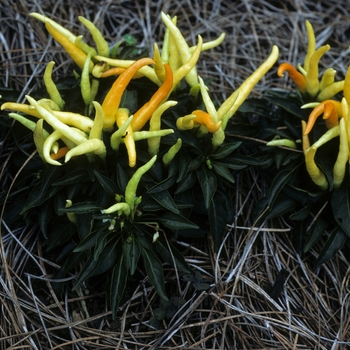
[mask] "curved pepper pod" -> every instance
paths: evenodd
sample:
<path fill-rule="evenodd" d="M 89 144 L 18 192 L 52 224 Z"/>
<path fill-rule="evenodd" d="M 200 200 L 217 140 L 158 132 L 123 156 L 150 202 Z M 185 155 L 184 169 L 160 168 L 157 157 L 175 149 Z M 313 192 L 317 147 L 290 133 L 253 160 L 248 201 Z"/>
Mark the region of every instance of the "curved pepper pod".
<path fill-rule="evenodd" d="M 321 91 L 333 84 L 335 79 L 336 70 L 332 68 L 327 68 L 329 69 L 326 69 L 321 79 L 320 84 L 320 89 Z"/>
<path fill-rule="evenodd" d="M 54 61 L 50 61 L 46 67 L 43 77 L 45 87 L 49 95 L 51 100 L 55 102 L 61 111 L 64 108 L 65 102 L 62 98 L 58 90 L 56 85 L 52 79 L 52 75 L 53 67 L 55 63 Z"/>
<path fill-rule="evenodd" d="M 141 68 L 149 64 L 153 64 L 154 60 L 150 58 L 142 58 L 132 64 L 119 76 L 113 84 L 111 88 L 108 92 L 102 104 L 102 110 L 103 108 L 105 118 L 104 123 L 104 130 L 111 130 L 115 123 L 115 117 L 124 91 L 131 80 L 138 71 Z"/>
<path fill-rule="evenodd" d="M 302 131 L 302 147 L 304 154 L 310 147 L 310 142 L 308 134 L 305 134 L 306 124 L 307 123 L 303 120 L 301 121 Z"/>
<path fill-rule="evenodd" d="M 123 140 L 127 150 L 129 161 L 129 166 L 133 168 L 136 164 L 136 149 L 135 142 L 133 134 L 133 130 L 131 125 L 129 125 L 126 130 L 124 137 L 123 135 Z M 124 108 L 119 108 L 117 112 L 116 117 L 117 126 L 120 128 L 129 118 L 130 114 L 128 109 Z"/>
<path fill-rule="evenodd" d="M 61 163 L 56 160 L 55 161 L 55 157 L 51 157 L 51 152 L 54 143 L 61 139 L 63 135 L 61 131 L 55 130 L 47 137 L 43 144 L 43 148 L 42 151 L 44 160 L 48 163 L 54 165 L 59 166 L 63 165 Z"/>
<path fill-rule="evenodd" d="M 154 112 L 155 112 L 159 105 L 166 100 L 172 89 L 173 85 L 173 74 L 171 69 L 168 64 L 164 64 L 165 72 L 165 79 L 163 83 L 153 95 L 150 100 L 141 107 L 138 111 L 134 113 L 134 116 L 131 125 L 133 131 L 139 131 L 149 120 Z"/>
<path fill-rule="evenodd" d="M 106 209 L 102 210 L 102 213 L 105 214 L 111 214 L 117 212 L 119 216 L 122 214 L 129 216 L 130 214 L 130 207 L 127 203 L 123 202 L 119 202 L 121 203 L 117 203 Z"/>
<path fill-rule="evenodd" d="M 36 147 L 38 153 L 40 157 L 44 162 L 45 160 L 43 150 L 44 143 L 48 136 L 49 136 L 48 132 L 46 136 L 44 136 L 43 121 L 43 119 L 39 119 L 35 125 L 34 129 L 33 130 L 33 140 Z"/>
<path fill-rule="evenodd" d="M 334 188 L 339 188 L 343 181 L 345 174 L 346 170 L 346 166 L 348 162 L 349 158 L 349 148 L 348 137 L 345 122 L 343 118 L 339 121 L 340 133 L 340 139 L 339 150 L 336 162 L 335 162 L 333 170 L 333 178 Z"/>
<path fill-rule="evenodd" d="M 182 144 L 182 139 L 180 138 L 178 138 L 176 143 L 172 146 L 170 148 L 164 155 L 162 159 L 163 164 L 166 166 L 168 166 L 174 158 L 181 148 Z"/>
<path fill-rule="evenodd" d="M 73 43 L 75 42 L 76 38 L 76 36 L 71 32 L 67 29 L 62 26 L 53 20 L 41 14 L 34 12 L 33 12 L 29 15 L 35 18 L 44 23 L 50 23 L 55 29 L 57 31 L 67 38 Z"/>
<path fill-rule="evenodd" d="M 323 190 L 327 190 L 328 188 L 328 182 L 324 174 L 319 168 L 315 162 L 314 157 L 318 147 L 312 146 L 305 152 L 305 160 L 306 168 L 313 182 Z"/>
<path fill-rule="evenodd" d="M 42 118 L 56 130 L 61 131 L 64 136 L 76 144 L 79 144 L 84 142 L 88 139 L 85 137 L 78 131 L 73 129 L 56 118 L 54 114 L 43 106 L 42 106 L 34 99 L 26 94 L 26 98 L 31 105 L 35 108 Z"/>
<path fill-rule="evenodd" d="M 99 30 L 92 22 L 85 18 L 81 16 L 78 16 L 79 21 L 88 29 L 96 45 L 97 51 L 99 55 L 108 57 L 109 55 L 109 46 L 102 34 Z"/>
<path fill-rule="evenodd" d="M 218 114 L 219 120 L 222 120 L 226 113 L 230 113 L 229 114 L 228 118 L 231 118 L 246 99 L 252 90 L 255 86 L 260 80 L 269 70 L 273 66 L 277 60 L 279 55 L 279 50 L 277 46 L 273 45 L 271 52 L 268 58 L 258 67 L 256 71 L 252 73 L 230 97 L 222 104 L 218 110 Z M 239 91 L 238 97 L 237 95 L 237 91 Z M 231 98 L 235 100 L 232 102 Z"/>
<path fill-rule="evenodd" d="M 308 93 L 311 97 L 316 97 L 320 91 L 320 84 L 318 74 L 319 76 L 319 62 L 321 58 L 324 54 L 325 52 L 329 51 L 330 47 L 329 45 L 325 45 L 319 48 L 318 48 L 310 58 L 310 60 L 306 75 L 305 77 L 306 81 L 306 89 Z"/>
<path fill-rule="evenodd" d="M 296 144 L 293 140 L 287 139 L 276 139 L 278 140 L 273 140 L 267 143 L 266 146 L 287 147 L 285 148 L 297 149 L 297 145 Z"/>
<path fill-rule="evenodd" d="M 323 101 L 329 99 L 333 97 L 338 93 L 344 90 L 344 80 L 341 81 L 333 82 L 333 83 L 322 89 L 320 84 L 320 91 L 316 98 L 317 101 Z"/>
<path fill-rule="evenodd" d="M 161 129 L 161 117 L 164 112 L 169 108 L 176 105 L 179 102 L 175 101 L 168 100 L 159 106 L 153 113 L 151 118 L 150 119 L 150 123 L 149 132 L 153 132 L 162 130 Z M 159 150 L 161 137 L 159 135 L 158 137 L 154 137 L 148 138 L 147 143 L 148 141 L 148 153 L 152 156 L 159 153 L 158 152 Z"/>
<path fill-rule="evenodd" d="M 125 68 L 126 69 L 136 62 L 137 61 L 131 60 L 125 60 L 119 59 L 105 58 L 107 57 L 96 55 L 94 59 L 105 64 L 115 67 Z M 160 86 L 161 82 L 158 78 L 153 68 L 150 67 L 146 65 L 142 67 L 141 67 L 134 77 L 144 76 L 146 77 L 157 85 Z M 94 71 L 97 75 L 94 76 L 99 77 L 98 75 L 101 70 L 101 69 L 96 70 L 98 71 Z"/>
<path fill-rule="evenodd" d="M 196 116 L 193 120 L 194 124 L 203 125 L 207 128 L 209 132 L 214 133 L 220 128 L 222 122 L 220 121 L 214 123 L 212 116 L 208 113 L 205 112 L 201 110 L 196 110 L 191 113 Z"/>
<path fill-rule="evenodd" d="M 176 127 L 180 130 L 189 130 L 193 129 L 194 125 L 193 119 L 197 118 L 196 117 L 194 114 L 190 114 L 183 117 L 178 118 L 176 122 Z"/>
<path fill-rule="evenodd" d="M 174 39 L 176 46 L 181 58 L 182 63 L 184 64 L 191 59 L 191 53 L 188 45 L 181 32 L 176 25 L 172 22 L 171 18 L 162 11 L 161 16 L 164 23 L 169 30 L 171 34 Z M 186 75 L 185 79 L 190 86 L 192 86 L 198 83 L 198 77 L 197 72 L 195 64 Z"/>
<path fill-rule="evenodd" d="M 309 64 L 311 57 L 314 53 L 316 49 L 316 40 L 313 28 L 311 24 L 307 19 L 305 22 L 305 26 L 307 31 L 308 43 L 307 53 L 304 60 L 304 70 L 307 71 L 309 67 Z"/>
<path fill-rule="evenodd" d="M 133 219 L 135 207 L 136 192 L 137 188 L 142 176 L 153 166 L 157 158 L 156 154 L 145 164 L 136 170 L 135 172 L 127 184 L 125 191 L 125 201 L 129 206 L 131 211 L 132 219 Z"/>
<path fill-rule="evenodd" d="M 89 132 L 94 122 L 89 118 L 80 114 L 71 112 L 59 111 L 51 110 L 52 114 L 60 121 L 65 124 L 73 126 L 85 132 Z M 7 102 L 1 105 L 1 110 L 7 109 L 15 111 L 23 112 L 24 113 L 38 118 L 42 118 L 41 114 L 32 106 L 27 104 L 15 103 L 11 102 Z"/>
<path fill-rule="evenodd" d="M 330 129 L 337 125 L 338 125 L 338 120 L 341 115 L 342 117 L 342 107 L 341 102 L 332 100 L 325 100 L 316 106 L 312 111 L 309 116 L 308 120 L 304 134 L 309 134 L 315 123 L 318 117 L 322 114 L 324 114 L 323 118 L 326 122 L 326 126 Z M 305 105 L 301 108 L 305 108 L 309 105 Z"/>
<path fill-rule="evenodd" d="M 105 158 L 106 154 L 106 149 L 105 145 L 102 140 L 96 139 L 90 139 L 80 144 L 68 151 L 65 157 L 65 163 L 66 163 L 73 157 L 85 154 L 85 155 L 89 156 L 89 153 L 92 153 L 98 156 L 103 159 Z"/>
<path fill-rule="evenodd" d="M 97 101 L 93 101 L 92 103 L 93 103 L 95 110 L 95 116 L 91 130 L 89 135 L 89 139 L 102 139 L 102 135 L 104 120 L 104 113 L 102 107 Z"/>
<path fill-rule="evenodd" d="M 344 86 L 343 90 L 344 92 L 344 96 L 348 105 L 350 105 L 350 65 L 346 73 L 344 81 Z"/>
<path fill-rule="evenodd" d="M 202 36 L 198 35 L 198 42 L 196 47 L 189 59 L 184 63 L 174 72 L 173 84 L 173 88 L 174 90 L 177 85 L 183 78 L 188 76 L 197 63 L 200 56 L 200 55 L 203 42 Z M 197 82 L 190 85 L 192 87 L 197 85 L 198 83 L 198 75 L 197 78 Z"/>
<path fill-rule="evenodd" d="M 208 91 L 208 89 L 204 83 L 203 79 L 199 76 L 198 76 L 202 98 L 207 111 L 210 115 L 211 116 L 214 123 L 217 123 L 218 121 L 218 114 L 213 102 L 210 97 Z"/>
<path fill-rule="evenodd" d="M 304 76 L 299 72 L 297 70 L 294 66 L 287 62 L 283 62 L 285 63 L 280 64 L 277 71 L 277 75 L 280 77 L 284 77 L 284 72 L 287 72 L 290 78 L 296 86 L 299 91 L 303 94 L 307 93 L 306 84 L 306 80 Z"/>
<path fill-rule="evenodd" d="M 89 106 L 92 102 L 93 98 L 91 88 L 90 77 L 89 66 L 91 62 L 91 53 L 88 53 L 86 59 L 86 60 L 82 69 L 81 77 L 80 81 L 81 95 L 86 106 Z"/>
<path fill-rule="evenodd" d="M 116 131 L 112 134 L 110 140 L 111 148 L 115 151 L 117 151 L 122 140 L 128 129 L 133 118 L 133 115 L 131 115 Z"/>
<path fill-rule="evenodd" d="M 82 69 L 86 60 L 87 55 L 76 45 L 72 42 L 66 37 L 59 32 L 48 22 L 47 23 L 46 21 L 45 26 L 47 30 L 56 41 L 64 48 L 67 53 L 78 66 Z M 90 62 L 89 71 L 91 72 L 94 66 L 92 62 Z"/>

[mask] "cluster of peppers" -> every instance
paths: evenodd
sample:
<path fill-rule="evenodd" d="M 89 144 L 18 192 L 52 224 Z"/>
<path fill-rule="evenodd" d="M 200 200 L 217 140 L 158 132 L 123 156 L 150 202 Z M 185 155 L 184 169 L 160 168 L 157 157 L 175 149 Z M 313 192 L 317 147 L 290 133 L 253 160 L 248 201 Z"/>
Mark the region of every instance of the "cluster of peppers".
<path fill-rule="evenodd" d="M 64 101 L 52 78 L 54 62 L 50 62 L 45 69 L 43 80 L 48 94 L 50 98 L 37 100 L 30 96 L 25 96 L 29 104 L 7 102 L 0 106 L 2 110 L 6 109 L 16 111 L 8 114 L 34 132 L 34 141 L 39 155 L 45 162 L 59 167 L 74 157 L 85 155 L 91 162 L 98 158 L 103 162 L 106 157 L 106 147 L 105 140 L 109 139 L 110 147 L 117 152 L 120 147 L 126 147 L 130 167 L 135 167 L 137 162 L 137 154 L 135 143 L 140 140 L 148 140 L 148 152 L 151 158 L 147 163 L 136 170 L 126 186 L 124 198 L 103 212 L 107 214 L 114 213 L 133 218 L 138 203 L 141 199 L 136 197 L 137 186 L 143 174 L 149 170 L 155 162 L 158 154 L 161 137 L 173 133 L 174 129 L 161 129 L 161 117 L 164 112 L 178 103 L 170 98 L 184 78 L 194 96 L 201 94 L 206 110 L 195 110 L 177 119 L 176 127 L 181 130 L 188 130 L 200 137 L 211 133 L 212 146 L 214 149 L 222 145 L 225 139 L 225 129 L 228 121 L 235 113 L 250 93 L 256 84 L 276 62 L 278 57 L 278 49 L 275 45 L 266 61 L 230 96 L 217 110 L 209 94 L 207 86 L 197 73 L 196 66 L 201 52 L 215 47 L 221 44 L 225 36 L 223 32 L 217 39 L 204 43 L 200 35 L 196 46 L 190 48 L 176 24 L 176 18 L 162 13 L 161 17 L 166 27 L 162 49 L 155 44 L 153 58 L 142 58 L 136 61 L 117 59 L 99 30 L 92 22 L 82 17 L 78 18 L 89 31 L 96 46 L 92 47 L 83 41 L 82 36 L 77 36 L 51 19 L 38 13 L 30 14 L 44 23 L 47 30 L 64 49 L 81 70 L 80 79 L 81 94 L 85 104 L 86 115 L 66 111 Z M 128 109 L 120 107 L 122 97 L 130 81 L 145 76 L 159 87 L 148 102 L 132 115 Z M 101 79 L 116 76 L 115 81 L 100 104 L 96 99 Z M 182 146 L 182 139 L 178 140 L 163 156 L 162 160 L 165 165 L 170 163 Z M 51 127 L 52 133 L 46 131 L 44 121 Z M 36 117 L 36 122 L 24 115 Z M 67 206 L 72 205 L 71 201 L 67 199 Z M 89 117 L 94 110 L 94 118 Z"/>
<path fill-rule="evenodd" d="M 307 53 L 304 61 L 304 65 L 299 64 L 296 69 L 292 64 L 286 62 L 281 64 L 278 69 L 278 74 L 281 78 L 285 72 L 287 72 L 301 94 L 304 101 L 308 101 L 300 108 L 313 108 L 307 122 L 302 121 L 302 146 L 305 157 L 306 168 L 313 182 L 322 190 L 330 189 L 330 185 L 325 174 L 316 163 L 315 156 L 317 149 L 334 138 L 339 137 L 339 151 L 333 167 L 333 186 L 335 189 L 340 187 L 343 181 L 346 172 L 347 164 L 350 160 L 349 152 L 350 148 L 350 68 L 348 69 L 344 80 L 339 81 L 335 81 L 335 77 L 336 71 L 332 68 L 326 69 L 321 79 L 319 79 L 319 61 L 326 52 L 330 50 L 330 45 L 324 45 L 316 49 L 316 43 L 314 31 L 310 22 L 306 21 L 306 27 L 308 39 L 308 44 Z M 317 119 L 322 114 L 327 131 L 312 144 L 309 139 L 309 135 L 314 126 Z M 278 140 L 277 143 L 273 141 L 269 145 L 281 145 L 286 141 L 290 143 L 290 140 Z M 336 94 L 343 92 L 343 96 L 341 101 L 335 99 Z"/>

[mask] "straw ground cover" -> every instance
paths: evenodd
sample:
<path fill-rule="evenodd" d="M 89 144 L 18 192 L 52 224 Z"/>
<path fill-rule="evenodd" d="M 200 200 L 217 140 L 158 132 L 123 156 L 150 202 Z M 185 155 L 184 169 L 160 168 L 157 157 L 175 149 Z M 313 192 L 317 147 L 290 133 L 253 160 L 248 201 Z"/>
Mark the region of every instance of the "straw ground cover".
<path fill-rule="evenodd" d="M 252 169 L 242 176 L 238 175 L 235 186 L 230 195 L 235 208 L 234 219 L 218 252 L 214 252 L 210 239 L 178 240 L 187 263 L 199 273 L 197 281 L 185 281 L 171 266 L 165 265 L 166 284 L 172 298 L 170 305 L 161 305 L 158 297 L 147 278 L 135 281 L 128 288 L 128 301 L 121 307 L 117 320 L 112 320 L 100 281 L 74 290 L 66 289 L 62 300 L 58 300 L 53 288 L 52 276 L 58 268 L 54 255 L 46 254 L 44 241 L 35 223 L 10 228 L 4 220 L 1 227 L 1 346 L 5 348 L 72 349 L 108 349 L 112 348 L 155 349 L 183 348 L 238 349 L 266 348 L 277 349 L 340 349 L 349 346 L 350 317 L 349 312 L 349 261 L 346 252 L 340 252 L 332 259 L 317 269 L 313 270 L 313 263 L 322 245 L 322 241 L 301 258 L 297 255 L 291 241 L 291 228 L 282 220 L 267 221 L 254 225 L 252 214 L 267 185 L 260 172 Z M 13 89 L 14 99 L 23 100 L 24 94 L 38 89 L 46 62 L 51 59 L 56 62 L 56 72 L 63 76 L 69 74 L 71 66 L 62 50 L 54 45 L 39 23 L 27 17 L 30 12 L 44 12 L 74 31 L 78 31 L 76 17 L 82 15 L 93 20 L 103 31 L 107 40 L 112 43 L 126 34 L 134 34 L 141 48 L 149 48 L 161 35 L 160 11 L 177 15 L 180 27 L 186 34 L 186 39 L 194 45 L 198 34 L 210 39 L 223 31 L 228 34 L 224 44 L 215 50 L 203 53 L 199 71 L 202 77 L 214 77 L 212 87 L 221 101 L 264 61 L 273 43 L 280 47 L 280 61 L 300 62 L 306 46 L 304 23 L 306 19 L 313 23 L 319 45 L 328 42 L 333 48 L 322 64 L 335 68 L 340 76 L 344 76 L 347 68 L 349 14 L 341 3 L 319 2 L 280 2 L 246 1 L 240 2 L 182 1 L 175 3 L 168 1 L 122 2 L 63 1 L 49 2 L 25 1 L 13 2 L 1 0 L 1 94 L 11 94 Z M 5 129 L 1 129 L 1 183 L 3 196 L 8 196 L 16 179 L 21 178 L 27 157 L 17 151 L 16 139 Z M 272 69 L 254 90 L 255 97 L 260 97 L 266 89 L 290 89 L 286 80 L 281 80 Z M 67 276 L 67 281 L 74 279 L 76 275 Z"/>

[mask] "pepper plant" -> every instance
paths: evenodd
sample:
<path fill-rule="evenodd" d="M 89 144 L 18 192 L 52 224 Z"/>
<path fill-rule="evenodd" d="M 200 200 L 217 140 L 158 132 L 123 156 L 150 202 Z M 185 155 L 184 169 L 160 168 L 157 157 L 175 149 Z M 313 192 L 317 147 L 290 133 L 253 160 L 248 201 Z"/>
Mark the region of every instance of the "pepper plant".
<path fill-rule="evenodd" d="M 37 154 L 32 161 L 37 175 L 31 184 L 31 192 L 19 191 L 15 202 L 7 203 L 6 218 L 11 221 L 24 217 L 29 221 L 37 221 L 46 240 L 47 251 L 60 250 L 57 260 L 61 267 L 54 278 L 64 278 L 74 271 L 79 271 L 72 288 L 77 288 L 83 283 L 92 283 L 96 275 L 106 278 L 110 305 L 114 317 L 125 296 L 125 291 L 133 276 L 145 273 L 162 299 L 168 300 L 162 265 L 166 262 L 188 276 L 193 272 L 172 240 L 178 236 L 187 237 L 211 235 L 215 249 L 219 249 L 228 220 L 232 220 L 232 202 L 225 192 L 235 183 L 235 175 L 246 168 L 253 160 L 241 150 L 242 142 L 231 136 L 232 118 L 257 83 L 274 64 L 278 57 L 278 48 L 274 45 L 270 55 L 250 77 L 220 105 L 213 101 L 204 80 L 198 75 L 196 67 L 202 51 L 216 47 L 224 40 L 224 33 L 213 41 L 205 42 L 199 35 L 197 46 L 190 47 L 176 25 L 176 18 L 161 14 L 166 30 L 161 50 L 155 43 L 152 57 L 123 57 L 123 44 L 111 48 L 95 25 L 83 17 L 78 18 L 91 34 L 95 47 L 86 44 L 81 36 L 77 36 L 46 16 L 35 13 L 31 15 L 43 22 L 48 32 L 66 51 L 77 67 L 75 79 L 65 92 L 52 79 L 53 62 L 48 63 L 43 79 L 46 90 L 45 94 L 26 95 L 27 103 L 4 102 L 0 109 L 10 111 L 9 116 L 22 124 L 32 132 Z M 22 200 L 24 204 L 19 210 L 18 205 Z M 58 284 L 56 288 L 58 293 L 62 285 Z"/>
<path fill-rule="evenodd" d="M 277 71 L 279 77 L 287 72 L 298 89 L 297 93 L 291 92 L 268 92 L 262 98 L 277 108 L 276 113 L 262 116 L 259 137 L 270 142 L 260 151 L 269 152 L 274 159 L 273 165 L 269 170 L 272 179 L 268 193 L 261 201 L 257 214 L 265 213 L 264 217 L 270 219 L 284 217 L 293 229 L 293 238 L 299 254 L 306 253 L 321 240 L 325 232 L 329 233 L 325 242 L 315 263 L 316 267 L 333 257 L 335 253 L 350 242 L 349 209 L 349 114 L 350 92 L 350 73 L 348 69 L 344 80 L 335 81 L 336 70 L 327 67 L 320 79 L 319 62 L 323 55 L 330 49 L 330 45 L 324 45 L 316 49 L 316 41 L 312 25 L 307 20 L 306 25 L 308 40 L 307 52 L 303 65 L 299 64 L 296 68 L 288 62 L 281 63 Z M 323 114 L 322 121 L 317 120 Z M 265 125 L 268 118 L 270 125 Z M 266 147 L 273 147 L 269 151 Z"/>

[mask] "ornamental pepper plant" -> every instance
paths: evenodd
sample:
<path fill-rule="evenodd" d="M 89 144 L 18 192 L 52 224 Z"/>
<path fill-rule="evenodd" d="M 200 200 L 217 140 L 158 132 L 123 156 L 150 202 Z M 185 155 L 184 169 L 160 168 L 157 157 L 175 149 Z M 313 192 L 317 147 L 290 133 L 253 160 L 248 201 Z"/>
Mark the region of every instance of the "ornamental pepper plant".
<path fill-rule="evenodd" d="M 349 135 L 350 71 L 348 70 L 343 80 L 336 80 L 336 71 L 332 68 L 327 68 L 320 74 L 320 61 L 325 53 L 330 50 L 330 46 L 326 45 L 316 48 L 315 34 L 311 23 L 306 20 L 306 28 L 308 43 L 307 51 L 303 65 L 299 64 L 295 67 L 287 62 L 280 63 L 277 73 L 281 78 L 286 72 L 297 88 L 297 92 L 267 92 L 262 99 L 275 106 L 275 113 L 261 115 L 259 133 L 259 137 L 269 142 L 260 151 L 269 153 L 274 160 L 268 171 L 272 179 L 267 193 L 261 200 L 257 214 L 265 213 L 264 217 L 269 219 L 284 218 L 293 229 L 293 237 L 298 253 L 302 254 L 306 253 L 321 240 L 325 232 L 327 238 L 315 263 L 316 267 L 333 257 L 344 245 L 349 246 L 350 229 L 349 222 Z"/>
<path fill-rule="evenodd" d="M 98 276 L 107 281 L 106 286 L 113 317 L 124 299 L 127 286 L 136 275 L 145 274 L 163 300 L 168 300 L 163 270 L 164 262 L 174 266 L 181 273 L 189 275 L 193 272 L 172 240 L 177 237 L 203 237 L 210 234 L 215 250 L 219 249 L 226 231 L 226 224 L 233 219 L 233 205 L 227 193 L 234 184 L 236 175 L 250 165 L 251 159 L 243 150 L 243 142 L 232 136 L 232 118 L 258 82 L 278 59 L 278 47 L 272 46 L 270 55 L 250 77 L 222 103 L 217 103 L 206 83 L 198 74 L 196 68 L 202 51 L 217 47 L 224 39 L 224 33 L 212 41 L 204 42 L 200 35 L 194 47 L 189 46 L 176 25 L 176 18 L 161 13 L 165 31 L 162 46 L 154 45 L 152 55 L 135 55 L 132 49 L 125 58 L 122 44 L 111 48 L 94 24 L 83 17 L 78 18 L 90 33 L 95 45 L 91 46 L 56 22 L 38 13 L 30 14 L 43 23 L 54 40 L 62 46 L 76 66 L 74 74 L 67 78 L 64 90 L 52 78 L 54 62 L 48 62 L 43 78 L 45 90 L 26 94 L 26 104 L 5 100 L 0 109 L 8 112 L 8 116 L 23 125 L 32 136 L 33 155 L 29 162 L 31 184 L 17 191 L 13 201 L 6 201 L 5 220 L 13 223 L 24 218 L 29 222 L 37 222 L 46 241 L 47 252 L 60 250 L 56 261 L 61 267 L 53 278 L 60 280 L 75 272 L 73 289 L 92 281 Z M 55 287 L 58 294 L 64 285 L 58 282 Z"/>
<path fill-rule="evenodd" d="M 95 44 L 91 46 L 56 22 L 38 13 L 30 14 L 43 23 L 50 34 L 65 50 L 76 67 L 71 77 L 65 77 L 64 89 L 52 79 L 54 62 L 48 62 L 43 77 L 44 89 L 26 94 L 26 103 L 18 103 L 4 97 L 1 107 L 14 120 L 13 135 L 17 141 L 20 134 L 30 135 L 32 155 L 23 150 L 26 165 L 17 184 L 17 190 L 9 197 L 1 196 L 5 221 L 13 224 L 24 219 L 28 222 L 37 222 L 44 237 L 47 252 L 57 252 L 57 262 L 60 267 L 53 277 L 58 281 L 66 281 L 73 274 L 73 290 L 98 278 L 104 280 L 113 317 L 127 296 L 128 285 L 135 279 L 147 276 L 165 305 L 172 306 L 163 271 L 164 262 L 171 265 L 189 281 L 197 281 L 176 243 L 177 238 L 210 237 L 215 252 L 221 247 L 228 223 L 234 221 L 234 200 L 227 194 L 234 191 L 236 176 L 251 166 L 263 179 L 262 194 L 251 221 L 258 224 L 264 220 L 282 220 L 292 228 L 294 243 L 299 254 L 305 254 L 326 235 L 327 239 L 316 261 L 316 267 L 329 259 L 350 240 L 349 208 L 350 70 L 343 80 L 335 80 L 335 69 L 327 68 L 320 77 L 319 62 L 330 48 L 328 44 L 317 48 L 311 23 L 306 23 L 308 46 L 304 62 L 296 67 L 283 61 L 276 70 L 278 77 L 288 74 L 298 91 L 275 91 L 267 89 L 260 99 L 248 98 L 255 85 L 277 62 L 279 53 L 277 46 L 272 46 L 270 55 L 225 101 L 219 102 L 211 92 L 208 82 L 198 75 L 197 66 L 202 52 L 220 45 L 225 37 L 224 32 L 214 40 L 206 42 L 198 35 L 196 46 L 189 46 L 176 24 L 176 18 L 161 13 L 164 29 L 164 37 L 161 47 L 154 43 L 151 54 L 138 52 L 132 44 L 126 48 L 120 43 L 111 47 L 93 23 L 82 17 L 78 18 L 90 33 Z M 55 284 L 57 294 L 63 289 L 63 282 Z"/>

